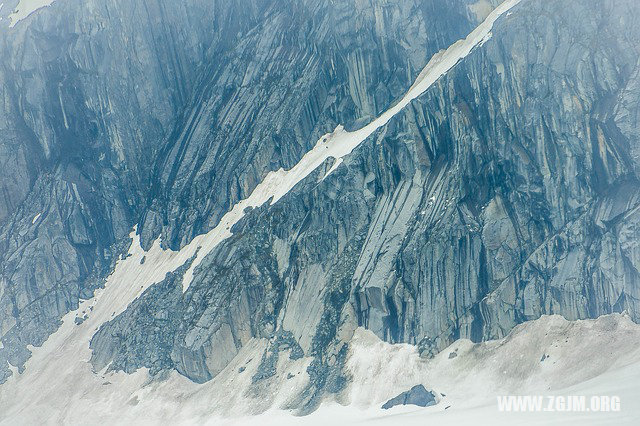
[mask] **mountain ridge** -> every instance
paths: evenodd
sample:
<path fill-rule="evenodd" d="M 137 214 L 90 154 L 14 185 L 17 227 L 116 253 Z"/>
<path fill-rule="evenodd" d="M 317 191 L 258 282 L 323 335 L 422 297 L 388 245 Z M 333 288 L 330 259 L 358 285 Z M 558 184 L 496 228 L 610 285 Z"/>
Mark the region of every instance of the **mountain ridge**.
<path fill-rule="evenodd" d="M 626 311 L 632 321 L 640 320 L 638 144 L 637 95 L 640 33 L 630 24 L 640 12 L 634 2 L 508 0 L 492 13 L 505 15 L 469 45 L 457 44 L 445 53 L 436 47 L 440 29 L 417 31 L 410 40 L 422 49 L 406 67 L 399 53 L 414 49 L 388 40 L 402 24 L 422 22 L 413 12 L 423 10 L 411 0 L 359 9 L 354 19 L 347 7 L 336 12 L 362 25 L 343 64 L 320 67 L 323 49 L 306 38 L 298 48 L 305 65 L 297 69 L 283 53 L 304 25 L 313 23 L 313 37 L 330 33 L 323 3 L 311 9 L 318 21 L 297 20 L 283 36 L 251 45 L 265 28 L 272 32 L 285 22 L 272 3 L 265 0 L 239 12 L 223 1 L 220 6 L 244 17 L 239 26 L 240 51 L 219 41 L 221 65 L 208 71 L 182 63 L 213 51 L 193 42 L 194 57 L 163 49 L 160 72 L 146 83 L 162 86 L 174 78 L 180 82 L 174 92 L 159 89 L 167 105 L 155 105 L 146 91 L 138 92 L 166 121 L 153 118 L 155 133 L 124 142 L 120 135 L 99 145 L 101 132 L 81 124 L 93 122 L 91 109 L 70 110 L 80 97 L 80 87 L 54 78 L 47 91 L 57 123 L 52 139 L 35 139 L 49 147 L 61 140 L 62 155 L 88 136 L 88 158 L 103 149 L 104 157 L 96 162 L 78 157 L 39 177 L 25 201 L 2 228 L 0 243 L 5 250 L 0 278 L 0 378 L 28 372 L 31 346 L 58 339 L 100 374 L 130 373 L 137 386 L 148 371 L 152 384 L 177 372 L 198 384 L 214 381 L 248 345 L 257 350 L 249 391 L 263 396 L 273 383 L 287 384 L 280 365 L 293 364 L 300 368 L 297 391 L 284 406 L 306 414 L 345 392 L 352 382 L 347 367 L 353 334 L 363 326 L 384 342 L 412 344 L 424 358 L 436 357 L 454 342 L 500 340 L 521 324 L 554 313 L 573 321 Z M 7 101 L 2 122 L 8 135 L 22 104 Z M 150 151 L 140 169 L 126 171 L 124 180 L 117 167 Z M 411 65 L 431 49 L 435 59 L 422 75 Z M 383 46 L 371 57 L 361 56 L 371 34 Z M 455 2 L 447 17 L 468 15 L 470 2 Z M 301 94 L 319 80 L 327 85 L 300 101 L 284 94 Z M 35 14 L 29 25 L 51 25 L 49 15 Z M 176 21 L 194 19 L 191 10 L 178 6 Z M 145 14 L 162 16 L 170 6 L 161 2 Z M 150 40 L 174 40 L 176 33 L 169 31 Z M 451 49 L 463 49 L 464 61 L 454 55 L 445 63 Z M 235 82 L 228 91 L 217 92 L 220 82 Z M 336 23 L 337 33 L 353 31 L 348 24 Z M 312 70 L 317 66 L 327 73 L 318 80 Z M 48 64 L 46 68 L 54 77 L 63 71 Z M 401 79 L 412 95 L 400 95 Z M 461 21 L 446 37 L 471 23 Z M 32 27 L 16 27 L 26 38 Z M 427 72 L 444 63 L 442 74 Z M 300 79 L 281 87 L 292 74 Z M 418 76 L 412 86 L 405 74 Z"/>

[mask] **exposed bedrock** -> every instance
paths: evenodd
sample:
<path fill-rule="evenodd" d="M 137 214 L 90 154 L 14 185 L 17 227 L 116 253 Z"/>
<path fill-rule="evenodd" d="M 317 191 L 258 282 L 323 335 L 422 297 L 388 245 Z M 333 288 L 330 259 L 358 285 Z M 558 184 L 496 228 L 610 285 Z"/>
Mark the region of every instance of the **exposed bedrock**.
<path fill-rule="evenodd" d="M 275 204 L 252 209 L 233 229 L 233 233 L 202 260 L 186 293 L 182 292 L 180 269 L 150 288 L 123 313 L 102 326 L 91 342 L 94 367 L 128 371 L 148 366 L 154 375 L 172 368 L 199 383 L 213 378 L 252 337 L 271 339 L 252 382 L 269 381 L 279 357 L 310 356 L 309 385 L 296 407 L 312 410 L 324 392 L 341 392 L 349 378 L 342 369 L 350 336 L 359 324 L 387 341 L 415 343 L 429 357 L 460 337 L 477 341 L 505 336 L 516 324 L 547 314 L 560 314 L 571 320 L 627 310 L 634 321 L 640 321 L 640 114 L 640 28 L 640 6 L 634 0 L 524 0 L 495 24 L 493 36 L 353 152 L 336 171 L 323 179 L 331 164 L 325 164 Z M 116 204 L 104 202 L 75 201 L 73 186 L 68 191 L 67 226 L 49 224 L 46 230 L 61 229 L 59 257 L 79 259 L 80 247 L 110 247 L 139 219 L 145 246 L 159 236 L 175 250 L 211 227 L 232 204 L 248 195 L 269 170 L 292 166 L 322 133 L 343 122 L 351 129 L 365 124 L 402 95 L 431 54 L 467 33 L 483 10 L 459 2 L 446 9 L 453 27 L 428 19 L 438 3 L 406 2 L 343 3 L 330 11 L 326 3 L 298 3 L 287 25 L 269 1 L 234 12 L 243 17 L 236 29 L 240 43 L 230 47 L 220 41 L 194 42 L 191 60 L 207 66 L 183 67 L 194 73 L 187 88 L 159 93 L 185 93 L 167 104 L 176 107 L 175 119 L 155 120 L 158 138 L 142 137 L 131 159 L 150 150 L 149 164 L 135 171 L 136 179 L 124 179 L 113 159 L 108 163 L 114 177 L 89 180 L 99 195 L 111 184 L 108 200 L 119 193 L 118 220 L 104 221 Z M 19 335 L 19 343 L 35 342 L 11 323 L 23 314 L 13 306 L 28 293 L 31 306 L 46 293 L 40 279 L 23 291 L 3 257 L 0 309 L 5 309 L 3 336 Z M 36 337 L 42 339 L 52 331 L 59 316 L 83 298 L 87 273 L 76 261 L 61 262 L 79 277 L 63 288 L 79 289 L 45 315 L 50 328 L 38 327 Z M 10 217 L 25 226 L 25 240 L 32 244 L 45 238 L 28 224 L 43 207 L 25 202 Z M 25 353 L 20 345 L 4 338 L 0 355 Z M 109 242 L 96 231 L 98 224 L 108 223 Z M 105 151 L 111 151 L 114 138 L 105 138 Z M 109 256 L 85 264 L 108 264 Z M 67 188 L 53 178 L 50 188 Z M 4 240 L 16 239 L 13 226 Z M 44 13 L 32 25 L 47 23 Z M 17 366 L 27 355 L 13 355 Z"/>
<path fill-rule="evenodd" d="M 271 337 L 275 343 L 286 333 L 313 362 L 309 368 L 310 388 L 300 403 L 312 408 L 319 390 L 340 391 L 346 378 L 340 374 L 341 355 L 354 327 L 362 324 L 387 341 L 416 343 L 427 357 L 459 338 L 484 339 L 502 337 L 517 324 L 547 314 L 560 314 L 572 320 L 627 310 L 635 321 L 640 319 L 639 241 L 640 193 L 638 178 L 637 97 L 631 96 L 637 83 L 639 33 L 631 23 L 640 12 L 635 2 L 525 1 L 497 24 L 492 37 L 366 142 L 325 180 L 322 167 L 277 204 L 252 210 L 233 230 L 235 234 L 205 258 L 180 302 L 186 305 L 171 352 L 176 368 L 196 381 L 215 374 L 233 352 L 252 337 Z M 266 377 L 269 367 L 277 348 L 264 353 Z"/>
<path fill-rule="evenodd" d="M 20 368 L 29 356 L 27 345 L 39 345 L 57 328 L 61 317 L 100 286 L 126 244 L 129 230 L 137 223 L 145 248 L 161 236 L 165 245 L 176 249 L 215 226 L 221 215 L 240 198 L 245 198 L 269 171 L 295 164 L 320 135 L 342 123 L 355 128 L 376 115 L 404 92 L 431 55 L 468 33 L 479 21 L 462 0 L 443 6 L 440 1 L 360 2 L 250 0 L 187 1 L 63 0 L 37 12 L 11 29 L 6 15 L 17 2 L 5 2 L 0 23 L 0 323 L 0 378 L 9 375 L 7 361 Z M 227 331 L 222 330 L 219 339 L 227 339 Z"/>

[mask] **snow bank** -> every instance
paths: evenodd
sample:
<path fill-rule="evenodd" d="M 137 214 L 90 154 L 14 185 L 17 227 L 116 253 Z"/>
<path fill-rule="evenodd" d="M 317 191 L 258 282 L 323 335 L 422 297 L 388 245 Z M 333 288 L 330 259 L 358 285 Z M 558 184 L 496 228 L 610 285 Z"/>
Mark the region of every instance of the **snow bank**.
<path fill-rule="evenodd" d="M 97 322 L 110 314 L 93 304 L 97 317 L 75 327 L 71 314 L 60 331 L 34 352 L 25 372 L 0 387 L 0 424 L 255 424 L 259 425 L 316 424 L 346 424 L 376 422 L 383 424 L 489 424 L 502 425 L 611 423 L 628 424 L 640 415 L 640 406 L 636 403 L 640 395 L 640 326 L 622 314 L 608 315 L 598 319 L 571 322 L 557 316 L 547 316 L 520 326 L 504 339 L 477 344 L 464 340 L 457 341 L 432 360 L 421 359 L 413 345 L 404 344 L 394 345 L 380 341 L 373 333 L 359 328 L 351 341 L 346 369 L 352 378 L 347 388 L 338 398 L 344 405 L 328 401 L 308 417 L 296 417 L 282 408 L 289 406 L 308 383 L 306 371 L 310 359 L 289 360 L 285 353 L 280 357 L 277 375 L 257 387 L 251 382 L 267 343 L 264 339 L 254 339 L 243 347 L 232 363 L 210 382 L 198 385 L 173 372 L 165 381 L 150 381 L 145 369 L 134 374 L 91 372 L 88 342 L 79 338 L 90 336 Z M 561 395 L 618 395 L 621 399 L 622 411 L 605 413 L 499 413 L 495 396 L 506 394 Z M 380 408 L 383 402 L 419 383 L 441 395 L 439 405 L 424 408 L 410 407 Z"/>
<path fill-rule="evenodd" d="M 414 345 L 392 345 L 381 341 L 371 332 L 358 328 L 351 344 L 347 367 L 353 379 L 345 392 L 349 405 L 345 406 L 334 403 L 323 404 L 319 410 L 304 418 L 295 418 L 281 411 L 275 410 L 247 420 L 247 424 L 356 424 L 423 425 L 427 424 L 448 425 L 540 425 L 633 424 L 640 416 L 640 325 L 633 323 L 627 316 L 615 314 L 592 320 L 570 322 L 558 316 L 547 316 L 521 325 L 504 339 L 477 344 L 461 339 L 431 360 L 420 359 Z M 620 396 L 622 411 L 590 413 L 554 412 L 509 413 L 497 411 L 496 395 L 583 395 L 587 397 L 595 395 Z M 423 408 L 407 406 L 383 410 L 379 407 L 389 399 L 419 383 L 442 395 L 439 405 Z"/>
<path fill-rule="evenodd" d="M 559 316 L 544 316 L 535 321 L 524 323 L 517 327 L 504 339 L 475 344 L 467 340 L 458 340 L 431 360 L 421 359 L 413 345 L 392 345 L 381 341 L 371 332 L 359 329 L 353 339 L 352 352 L 347 364 L 348 370 L 356 377 L 349 389 L 351 403 L 360 407 L 379 404 L 420 382 L 429 388 L 447 395 L 446 405 L 465 408 L 483 405 L 487 400 L 494 402 L 494 395 L 515 394 L 536 394 L 564 389 L 589 380 L 611 371 L 640 363 L 640 325 L 633 323 L 627 315 L 615 314 L 601 317 L 595 320 L 569 321 Z"/>

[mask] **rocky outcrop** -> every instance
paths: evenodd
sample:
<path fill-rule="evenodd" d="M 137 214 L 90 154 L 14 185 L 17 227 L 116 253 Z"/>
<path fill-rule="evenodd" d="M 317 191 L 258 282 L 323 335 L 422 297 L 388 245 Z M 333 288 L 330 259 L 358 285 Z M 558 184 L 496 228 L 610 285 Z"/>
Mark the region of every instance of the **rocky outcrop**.
<path fill-rule="evenodd" d="M 391 399 L 381 406 L 384 409 L 389 409 L 395 406 L 402 405 L 414 405 L 422 407 L 431 406 L 437 404 L 435 396 L 432 391 L 427 391 L 425 387 L 421 384 L 419 384 Z"/>
<path fill-rule="evenodd" d="M 404 93 L 429 58 L 469 32 L 474 24 L 463 1 L 456 1 L 444 8 L 440 1 L 407 0 L 396 4 L 382 1 L 369 2 L 291 1 L 285 3 L 270 1 L 257 2 L 253 18 L 255 30 L 242 35 L 235 46 L 206 58 L 203 72 L 191 100 L 159 154 L 153 184 L 153 201 L 141 224 L 146 248 L 159 234 L 172 249 L 181 248 L 196 236 L 215 227 L 221 218 L 234 204 L 248 196 L 269 171 L 283 167 L 288 170 L 310 149 L 320 136 L 343 124 L 349 129 L 358 127 L 377 116 Z M 428 17 L 438 15 L 437 21 Z"/>
<path fill-rule="evenodd" d="M 638 211 L 638 181 L 632 147 L 639 142 L 623 135 L 614 117 L 629 117 L 621 103 L 635 79 L 638 54 L 632 45 L 639 35 L 622 24 L 638 7 L 613 7 L 612 3 L 590 2 L 575 3 L 526 1 L 498 23 L 491 38 L 361 147 L 325 180 L 322 168 L 273 206 L 253 210 L 233 230 L 234 236 L 214 249 L 198 267 L 184 300 L 195 314 L 181 323 L 189 331 L 174 344 L 194 368 L 178 370 L 198 381 L 217 371 L 202 367 L 241 346 L 251 337 L 271 337 L 289 332 L 306 355 L 315 357 L 307 372 L 314 378 L 304 404 L 313 406 L 318 391 L 341 388 L 340 357 L 349 334 L 357 324 L 365 326 L 387 341 L 416 343 L 427 357 L 460 337 L 478 341 L 503 336 L 518 323 L 556 312 L 572 320 L 626 310 L 638 321 L 638 272 L 636 216 Z M 622 35 L 587 46 L 566 40 L 594 40 L 603 26 Z M 554 17 L 542 22 L 533 17 Z"/>
<path fill-rule="evenodd" d="M 637 218 L 637 165 L 631 149 L 639 140 L 625 138 L 617 127 L 613 112 L 622 107 L 617 102 L 627 90 L 637 65 L 637 51 L 630 47 L 639 35 L 619 25 L 638 9 L 600 2 L 571 3 L 530 1 L 522 3 L 484 46 L 441 80 L 440 86 L 415 103 L 415 120 L 426 128 L 415 132 L 443 169 L 442 178 L 425 180 L 423 187 L 435 186 L 414 214 L 423 216 L 406 235 L 389 284 L 371 283 L 386 298 L 382 309 L 362 310 L 362 322 L 370 320 L 372 311 L 398 325 L 399 341 L 413 341 L 436 351 L 460 336 L 477 340 L 501 337 L 517 323 L 556 312 L 570 319 L 594 317 L 610 312 L 628 310 L 638 321 L 639 261 L 628 242 Z M 602 26 L 622 35 L 617 43 L 597 36 Z M 568 40 L 600 40 L 587 49 Z M 556 16 L 544 23 L 537 16 Z"/>
<path fill-rule="evenodd" d="M 308 387 L 293 405 L 311 411 L 325 392 L 339 393 L 350 378 L 342 369 L 353 329 L 362 325 L 386 341 L 417 344 L 424 356 L 431 356 L 461 337 L 477 341 L 505 336 L 516 324 L 547 314 L 560 314 L 571 320 L 626 310 L 636 322 L 640 316 L 638 104 L 640 31 L 635 26 L 640 10 L 635 1 L 524 0 L 496 23 L 491 37 L 352 153 L 332 174 L 325 176 L 331 164 L 323 165 L 278 202 L 254 208 L 230 230 L 234 233 L 201 260 L 185 293 L 182 287 L 183 266 L 143 293 L 124 313 L 103 324 L 91 342 L 93 366 L 130 372 L 146 366 L 154 375 L 173 368 L 196 382 L 210 381 L 254 337 L 270 340 L 251 383 L 258 385 L 273 376 L 280 357 L 311 357 Z M 289 10 L 266 0 L 240 9 L 224 2 L 216 5 L 230 16 L 213 18 L 203 3 L 197 18 L 184 6 L 163 4 L 145 13 L 173 29 L 152 36 L 148 53 L 162 43 L 161 53 L 142 55 L 148 68 L 127 70 L 153 73 L 141 104 L 127 96 L 133 106 L 99 116 L 132 127 L 125 117 L 143 114 L 150 121 L 138 123 L 126 138 L 101 131 L 92 139 L 80 123 L 90 123 L 96 108 L 70 112 L 63 105 L 87 105 L 77 100 L 96 82 L 70 87 L 69 99 L 47 95 L 61 131 L 80 132 L 74 140 L 97 140 L 80 163 L 43 160 L 34 188 L 47 176 L 48 188 L 59 188 L 51 199 L 33 190 L 14 212 L 0 242 L 9 248 L 2 264 L 0 304 L 4 348 L 0 355 L 20 366 L 28 356 L 26 344 L 37 344 L 55 329 L 58 319 L 101 283 L 87 278 L 91 270 L 104 277 L 129 226 L 138 221 L 145 248 L 160 235 L 165 246 L 178 250 L 195 236 L 212 228 L 232 204 L 248 195 L 270 170 L 292 166 L 321 134 L 341 123 L 359 128 L 401 96 L 429 56 L 469 32 L 482 4 L 403 1 L 390 4 L 296 2 Z M 41 240 L 54 247 L 31 281 L 19 264 L 32 265 Z M 236 38 L 195 31 L 208 19 Z M 26 28 L 54 29 L 44 13 Z M 182 18 L 192 25 L 191 33 L 177 30 Z M 62 272 L 41 278 L 56 263 Z M 167 103 L 150 104 L 157 91 Z M 164 8 L 180 9 L 168 19 Z M 20 102 L 6 109 L 18 115 Z M 78 16 L 92 23 L 96 14 Z M 90 160 L 103 151 L 106 160 Z M 33 317 L 33 335 L 25 325 Z M 60 54 L 66 63 L 76 55 Z M 44 296 L 56 293 L 54 304 Z"/>
<path fill-rule="evenodd" d="M 194 22 L 204 16 L 188 17 L 187 8 L 177 5 L 168 14 L 161 3 L 138 7 L 128 2 L 82 2 L 74 0 L 57 2 L 10 29 L 6 19 L 0 22 L 0 89 L 3 99 L 0 109 L 0 161 L 4 166 L 0 173 L 0 248 L 0 334 L 0 371 L 7 371 L 7 361 L 21 368 L 29 354 L 26 345 L 39 345 L 56 329 L 63 314 L 78 307 L 78 300 L 89 298 L 111 269 L 147 197 L 156 143 L 170 133 L 173 119 L 183 104 L 177 92 L 187 91 L 195 77 L 196 59 L 202 50 L 201 42 L 177 22 Z M 156 34 L 152 29 L 165 14 L 171 32 Z M 171 88 L 169 81 L 180 81 L 179 88 Z M 170 49 L 180 45 L 179 53 Z"/>
<path fill-rule="evenodd" d="M 228 207 L 251 191 L 269 170 L 294 164 L 319 135 L 340 122 L 352 126 L 375 115 L 402 93 L 429 56 L 470 31 L 476 19 L 461 0 L 445 8 L 438 1 L 364 4 L 356 3 L 255 1 L 241 4 L 231 1 L 150 2 L 64 0 L 39 11 L 10 29 L 7 15 L 16 2 L 5 2 L 0 23 L 0 91 L 3 100 L 0 114 L 0 246 L 4 248 L 0 263 L 0 341 L 0 369 L 7 375 L 6 361 L 20 368 L 29 354 L 26 345 L 38 345 L 57 327 L 62 314 L 78 306 L 78 300 L 89 297 L 110 270 L 131 227 L 137 222 L 146 248 L 160 235 L 165 245 L 178 249 L 194 236 L 211 229 Z M 442 18 L 425 25 L 426 17 L 438 14 Z M 40 273 L 58 268 L 65 273 Z M 60 213 L 58 199 L 67 204 Z"/>

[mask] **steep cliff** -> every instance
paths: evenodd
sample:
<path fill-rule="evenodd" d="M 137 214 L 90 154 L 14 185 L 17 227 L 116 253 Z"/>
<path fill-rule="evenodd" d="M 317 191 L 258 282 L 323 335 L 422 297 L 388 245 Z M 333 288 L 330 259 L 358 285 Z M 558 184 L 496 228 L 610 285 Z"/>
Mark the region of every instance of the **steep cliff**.
<path fill-rule="evenodd" d="M 341 393 L 350 380 L 345 364 L 354 330 L 361 325 L 386 341 L 412 343 L 428 358 L 462 337 L 477 341 L 504 337 L 518 324 L 551 313 L 573 320 L 626 310 L 634 321 L 640 321 L 640 96 L 640 31 L 634 24 L 640 17 L 640 8 L 634 0 L 510 0 L 502 15 L 492 14 L 490 2 L 441 1 L 249 2 L 101 2 L 60 1 L 11 28 L 0 28 L 3 62 L 0 77 L 4 100 L 0 113 L 0 153 L 3 195 L 0 199 L 0 379 L 10 376 L 9 364 L 21 368 L 30 355 L 26 345 L 40 345 L 59 326 L 61 317 L 94 295 L 120 255 L 131 276 L 119 265 L 106 287 L 120 279 L 131 297 L 110 296 L 124 306 L 102 308 L 89 333 L 93 369 L 132 373 L 145 367 L 158 379 L 175 370 L 199 384 L 213 379 L 245 348 L 266 339 L 250 387 L 256 393 L 279 378 L 282 361 L 308 360 L 306 386 L 290 404 L 304 412 L 315 408 L 325 393 Z M 495 19 L 481 38 L 453 45 L 492 15 Z M 354 140 L 358 141 L 335 161 L 321 150 L 337 150 Z M 138 235 L 127 257 L 128 234 L 136 223 Z M 76 317 L 79 324 L 96 314 L 86 309 Z"/>
<path fill-rule="evenodd" d="M 180 248 L 196 235 L 213 228 L 226 209 L 252 190 L 269 171 L 294 164 L 318 136 L 339 122 L 350 125 L 374 115 L 402 93 L 429 56 L 471 30 L 474 17 L 460 1 L 446 8 L 437 2 L 406 2 L 399 5 L 319 2 L 233 1 L 148 2 L 63 0 L 37 12 L 10 28 L 8 16 L 13 5 L 7 1 L 0 24 L 2 67 L 0 78 L 4 102 L 1 111 L 0 170 L 0 266 L 0 335 L 5 349 L 0 349 L 0 369 L 7 375 L 5 359 L 19 368 L 29 356 L 26 345 L 39 346 L 57 327 L 63 314 L 78 307 L 78 300 L 90 298 L 123 250 L 130 228 L 138 222 L 146 249 L 161 234 L 166 247 Z M 428 15 L 441 16 L 440 20 L 426 20 Z"/>
<path fill-rule="evenodd" d="M 180 280 L 173 277 L 146 292 L 125 314 L 102 327 L 92 341 L 94 366 L 126 370 L 174 368 L 196 382 L 211 380 L 252 337 L 271 338 L 272 344 L 265 352 L 256 382 L 274 377 L 277 356 L 292 356 L 299 351 L 315 358 L 308 369 L 310 384 L 299 405 L 313 407 L 322 391 L 339 392 L 348 380 L 340 371 L 352 329 L 364 325 L 386 341 L 414 343 L 429 357 L 459 338 L 479 340 L 502 337 L 520 322 L 556 313 L 573 320 L 626 310 L 639 321 L 638 233 L 637 126 L 637 98 L 631 107 L 629 91 L 637 77 L 639 33 L 629 24 L 640 10 L 632 3 L 558 2 L 525 1 L 500 21 L 489 39 L 358 148 L 330 176 L 323 178 L 332 163 L 320 168 L 278 203 L 253 210 L 232 229 L 233 236 L 219 244 L 196 268 L 190 285 L 183 295 Z M 159 343 L 148 329 L 172 329 L 171 338 Z M 146 312 L 163 312 L 150 326 L 134 320 Z M 163 353 L 162 361 L 145 359 L 149 353 Z"/>

